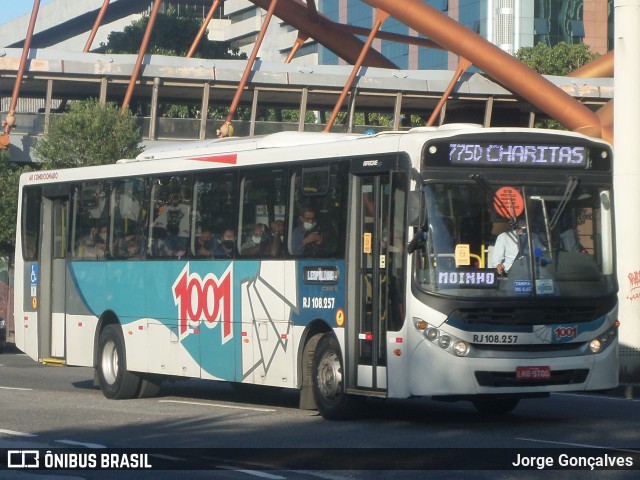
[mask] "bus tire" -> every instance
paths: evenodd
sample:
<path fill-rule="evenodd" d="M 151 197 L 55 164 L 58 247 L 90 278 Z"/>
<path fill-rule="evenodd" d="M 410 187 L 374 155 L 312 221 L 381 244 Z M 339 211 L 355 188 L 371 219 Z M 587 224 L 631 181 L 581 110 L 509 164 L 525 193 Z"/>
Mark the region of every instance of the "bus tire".
<path fill-rule="evenodd" d="M 517 406 L 519 402 L 519 398 L 508 397 L 486 396 L 476 397 L 472 402 L 476 410 L 480 413 L 486 415 L 503 415 L 512 412 Z"/>
<path fill-rule="evenodd" d="M 316 347 L 313 358 L 312 377 L 312 383 L 314 398 L 319 412 L 324 419 L 339 420 L 347 419 L 353 416 L 355 408 L 355 398 L 345 393 L 345 382 L 343 360 L 339 344 L 335 336 L 331 332 L 323 335 Z"/>
<path fill-rule="evenodd" d="M 126 366 L 126 359 L 124 342 L 120 325 L 111 324 L 105 327 L 100 334 L 98 344 L 97 369 L 99 385 L 105 397 L 111 399 L 129 399 L 137 397 L 141 386 L 141 378 L 134 373 L 127 371 Z"/>

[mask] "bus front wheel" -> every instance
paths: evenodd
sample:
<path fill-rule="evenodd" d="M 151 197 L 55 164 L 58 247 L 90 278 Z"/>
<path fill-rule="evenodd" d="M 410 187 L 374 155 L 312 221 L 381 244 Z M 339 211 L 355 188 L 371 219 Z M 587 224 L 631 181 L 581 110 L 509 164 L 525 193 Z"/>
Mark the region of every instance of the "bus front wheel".
<path fill-rule="evenodd" d="M 137 375 L 131 372 L 127 371 L 126 366 L 125 347 L 121 329 L 119 325 L 109 325 L 104 328 L 100 334 L 98 345 L 97 370 L 99 383 L 104 396 L 110 399 L 130 399 L 137 396 L 141 385 L 141 378 Z"/>
<path fill-rule="evenodd" d="M 339 420 L 351 417 L 354 412 L 356 399 L 345 392 L 345 380 L 343 362 L 340 347 L 337 340 L 333 334 L 325 334 L 318 343 L 314 351 L 312 373 L 314 398 L 319 412 L 325 419 Z"/>

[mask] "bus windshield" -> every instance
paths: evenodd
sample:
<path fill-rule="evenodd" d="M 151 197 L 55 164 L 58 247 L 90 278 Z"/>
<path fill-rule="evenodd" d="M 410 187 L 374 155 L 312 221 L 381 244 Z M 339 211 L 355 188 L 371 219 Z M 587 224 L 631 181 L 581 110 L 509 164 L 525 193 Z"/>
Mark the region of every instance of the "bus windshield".
<path fill-rule="evenodd" d="M 536 296 L 589 297 L 606 295 L 615 291 L 613 259 L 613 232 L 610 189 L 582 184 L 572 176 L 567 183 L 555 185 L 491 184 L 477 179 L 475 184 L 428 183 L 423 188 L 426 211 L 426 222 L 422 228 L 421 240 L 415 252 L 415 278 L 419 287 L 427 292 L 460 297 L 527 297 Z"/>

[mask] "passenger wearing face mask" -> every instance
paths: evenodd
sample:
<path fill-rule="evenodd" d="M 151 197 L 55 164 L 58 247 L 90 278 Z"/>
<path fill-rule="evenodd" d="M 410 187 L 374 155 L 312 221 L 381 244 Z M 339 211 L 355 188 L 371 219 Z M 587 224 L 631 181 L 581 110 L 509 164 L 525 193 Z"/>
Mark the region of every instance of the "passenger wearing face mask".
<path fill-rule="evenodd" d="M 251 237 L 241 246 L 241 255 L 266 255 L 270 254 L 271 240 L 266 224 L 259 223 L 254 226 Z"/>
<path fill-rule="evenodd" d="M 497 237 L 494 249 L 492 255 L 492 261 L 495 266 L 497 273 L 501 276 L 507 274 L 516 259 L 529 255 L 529 240 L 527 234 L 527 227 L 525 222 L 521 220 L 514 225 L 511 230 L 502 233 Z M 531 233 L 531 240 L 533 244 L 534 251 L 541 252 L 545 249 L 537 234 Z"/>
<path fill-rule="evenodd" d="M 318 251 L 323 242 L 323 235 L 316 227 L 316 214 L 314 210 L 310 208 L 304 208 L 299 218 L 299 224 L 292 232 L 292 253 L 295 255 L 303 255 L 314 256 Z"/>
<path fill-rule="evenodd" d="M 223 233 L 219 241 L 214 248 L 213 253 L 214 257 L 219 258 L 233 258 L 235 250 L 235 232 L 232 228 L 227 228 Z"/>
<path fill-rule="evenodd" d="M 201 231 L 201 233 L 197 239 L 195 249 L 196 256 L 201 257 L 211 257 L 213 254 L 212 250 L 213 242 L 213 236 L 211 231 L 207 229 Z"/>

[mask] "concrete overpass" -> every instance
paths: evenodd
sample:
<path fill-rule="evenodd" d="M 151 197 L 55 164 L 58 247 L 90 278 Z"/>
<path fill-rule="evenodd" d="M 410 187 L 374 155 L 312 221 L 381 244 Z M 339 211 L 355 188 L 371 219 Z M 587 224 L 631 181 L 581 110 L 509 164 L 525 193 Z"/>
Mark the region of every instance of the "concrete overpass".
<path fill-rule="evenodd" d="M 20 92 L 20 99 L 16 110 L 17 126 L 11 133 L 10 154 L 15 161 L 32 161 L 31 152 L 34 137 L 44 132 L 51 117 L 65 100 L 92 98 L 122 103 L 137 57 L 133 55 L 107 55 L 32 48 Z M 149 55 L 144 58 L 143 67 L 131 103 L 143 105 L 149 113 L 139 118 L 145 142 L 206 139 L 212 137 L 224 118 L 169 118 L 162 115 L 163 105 L 191 105 L 202 111 L 210 107 L 229 107 L 246 65 L 246 60 L 211 60 Z M 320 131 L 324 128 L 323 114 L 332 110 L 352 70 L 352 66 L 301 65 L 257 62 L 239 105 L 250 113 L 233 122 L 236 135 L 263 134 L 281 130 Z M 428 118 L 454 75 L 451 71 L 394 70 L 364 67 L 349 95 L 349 112 L 346 123 L 334 126 L 333 131 L 352 131 L 402 129 L 410 116 L 419 115 Z M 471 122 L 492 126 L 532 126 L 536 120 L 549 118 L 534 107 L 482 74 L 466 73 L 461 79 L 447 101 L 438 123 Z M 613 79 L 596 79 L 561 77 L 547 77 L 550 81 L 594 111 L 613 99 Z M 4 110 L 0 114 L 4 118 L 18 69 L 22 49 L 0 49 L 0 100 Z M 302 121 L 295 123 L 261 120 L 260 110 L 264 108 L 297 110 Z M 389 128 L 355 120 L 354 112 L 383 113 L 391 119 Z M 316 111 L 316 122 L 304 123 L 305 112 Z"/>

